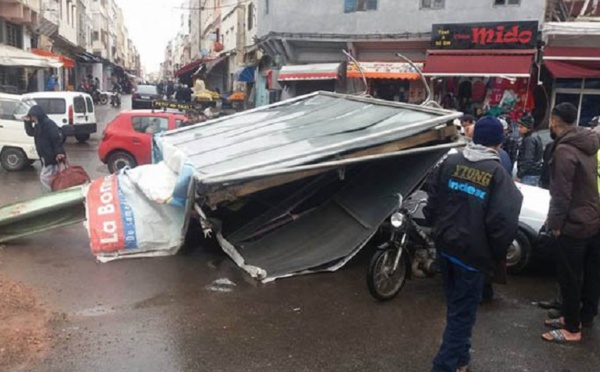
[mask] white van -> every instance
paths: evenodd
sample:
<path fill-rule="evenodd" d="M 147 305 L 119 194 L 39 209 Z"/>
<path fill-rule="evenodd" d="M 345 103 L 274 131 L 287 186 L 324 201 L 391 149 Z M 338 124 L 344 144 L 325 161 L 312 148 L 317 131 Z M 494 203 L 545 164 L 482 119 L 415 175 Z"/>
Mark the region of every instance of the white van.
<path fill-rule="evenodd" d="M 80 142 L 86 142 L 90 137 L 90 135 L 97 132 L 97 124 L 94 105 L 91 96 L 82 92 L 51 91 L 45 92 L 28 93 L 22 97 L 28 100 L 33 100 L 42 107 L 48 116 L 61 128 L 64 137 L 73 136 Z"/>
<path fill-rule="evenodd" d="M 0 163 L 5 170 L 12 171 L 21 170 L 30 165 L 39 158 L 38 157 L 33 137 L 28 136 L 25 131 L 23 118 L 28 112 L 35 102 L 22 99 L 23 96 L 0 93 Z"/>

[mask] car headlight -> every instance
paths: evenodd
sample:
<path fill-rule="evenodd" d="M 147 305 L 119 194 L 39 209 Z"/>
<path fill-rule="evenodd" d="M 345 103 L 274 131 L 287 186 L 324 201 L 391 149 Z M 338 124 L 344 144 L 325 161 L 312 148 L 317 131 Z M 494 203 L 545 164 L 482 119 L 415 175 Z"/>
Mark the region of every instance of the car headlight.
<path fill-rule="evenodd" d="M 402 213 L 396 212 L 391 216 L 390 221 L 393 227 L 396 228 L 401 228 L 405 221 L 405 217 Z"/>

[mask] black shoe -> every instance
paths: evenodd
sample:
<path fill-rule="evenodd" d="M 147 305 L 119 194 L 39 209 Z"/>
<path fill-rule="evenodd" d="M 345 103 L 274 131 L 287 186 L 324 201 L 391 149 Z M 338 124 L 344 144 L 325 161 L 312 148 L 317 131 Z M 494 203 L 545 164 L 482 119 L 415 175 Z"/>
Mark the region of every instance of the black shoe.
<path fill-rule="evenodd" d="M 548 318 L 552 319 L 556 319 L 561 317 L 562 315 L 560 310 L 556 309 L 551 309 L 549 310 L 548 311 Z"/>
<path fill-rule="evenodd" d="M 561 304 L 555 299 L 551 299 L 553 300 L 544 301 L 540 301 L 538 304 L 539 307 L 543 309 L 559 309 L 561 308 Z"/>

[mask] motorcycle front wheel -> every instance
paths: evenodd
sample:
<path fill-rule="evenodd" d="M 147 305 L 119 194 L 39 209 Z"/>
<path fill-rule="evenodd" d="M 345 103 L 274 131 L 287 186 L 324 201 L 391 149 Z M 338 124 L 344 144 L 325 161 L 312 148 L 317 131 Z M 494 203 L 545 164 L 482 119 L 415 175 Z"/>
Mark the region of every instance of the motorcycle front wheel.
<path fill-rule="evenodd" d="M 101 105 L 105 105 L 108 104 L 109 99 L 107 95 L 103 94 L 102 95 L 101 94 L 99 98 L 99 102 Z"/>
<path fill-rule="evenodd" d="M 408 261 L 406 252 L 402 253 L 396 270 L 393 269 L 394 263 L 397 253 L 397 248 L 378 249 L 371 259 L 367 274 L 367 284 L 370 294 L 379 301 L 388 301 L 396 297 L 406 282 L 408 270 Z"/>

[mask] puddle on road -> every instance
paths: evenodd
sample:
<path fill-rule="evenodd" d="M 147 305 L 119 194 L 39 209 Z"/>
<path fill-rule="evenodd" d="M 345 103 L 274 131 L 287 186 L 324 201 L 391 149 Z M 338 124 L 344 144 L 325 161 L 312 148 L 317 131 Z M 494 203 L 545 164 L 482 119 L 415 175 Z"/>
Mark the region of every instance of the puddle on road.
<path fill-rule="evenodd" d="M 233 291 L 234 287 L 236 287 L 236 284 L 227 278 L 221 278 L 212 282 L 211 284 L 206 286 L 206 289 L 210 291 L 217 292 L 228 293 Z"/>

